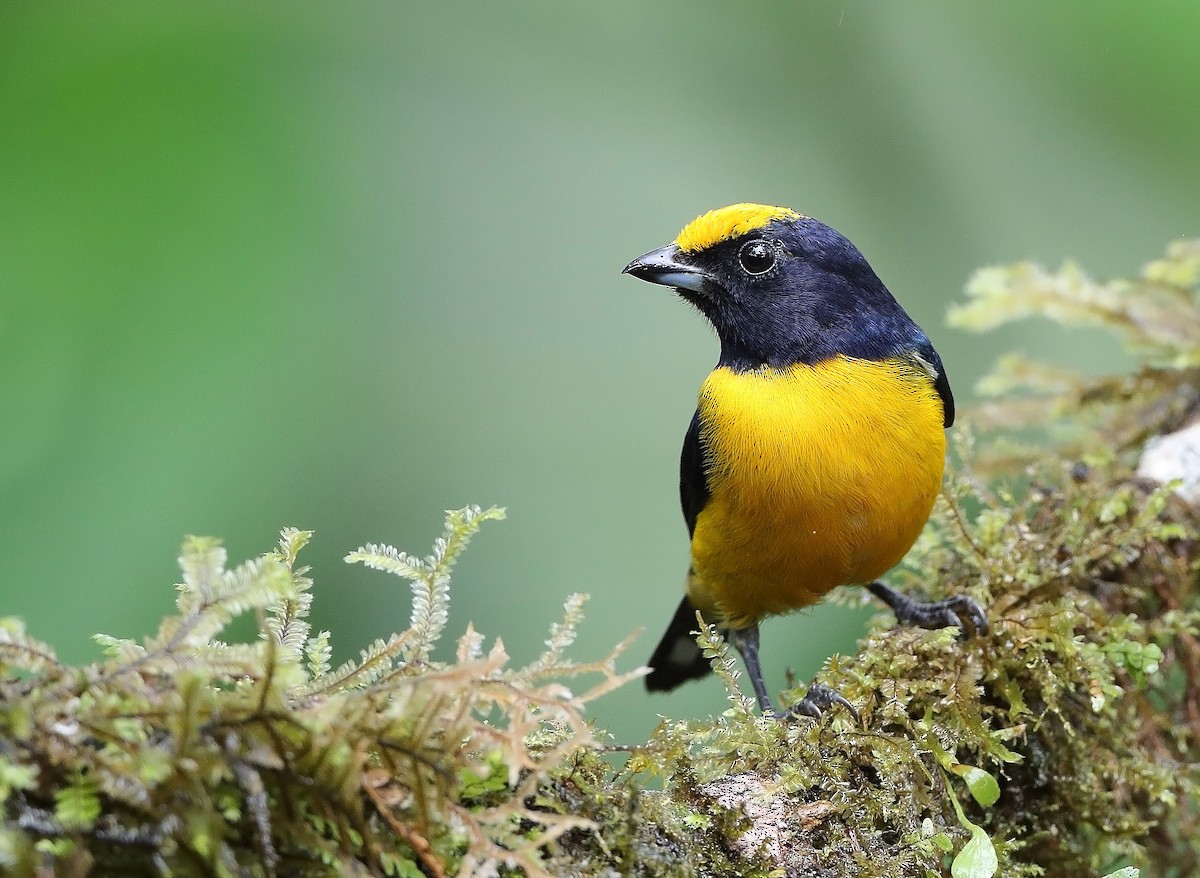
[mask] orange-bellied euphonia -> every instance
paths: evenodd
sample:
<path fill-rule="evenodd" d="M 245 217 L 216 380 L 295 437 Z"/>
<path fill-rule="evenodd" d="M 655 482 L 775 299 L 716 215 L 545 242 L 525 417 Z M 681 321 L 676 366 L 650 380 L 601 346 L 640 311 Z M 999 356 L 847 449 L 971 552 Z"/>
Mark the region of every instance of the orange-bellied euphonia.
<path fill-rule="evenodd" d="M 972 598 L 962 595 L 935 602 L 917 602 L 877 580 L 906 554 L 925 525 L 941 485 L 945 453 L 945 430 L 954 420 L 953 396 L 939 355 L 850 241 L 823 223 L 785 208 L 744 203 L 705 213 L 686 226 L 672 244 L 634 259 L 623 271 L 672 289 L 704 314 L 717 330 L 721 358 L 705 381 L 682 449 L 679 493 L 692 544 L 686 594 L 650 661 L 649 690 L 668 690 L 711 671 L 692 635 L 697 611 L 719 627 L 741 653 L 762 712 L 775 713 L 758 662 L 760 619 L 807 606 L 838 585 L 862 584 L 892 608 L 899 622 L 931 628 L 953 625 L 986 632 L 987 616 Z M 828 687 L 816 686 L 788 713 L 817 716 L 833 702 L 850 705 Z"/>

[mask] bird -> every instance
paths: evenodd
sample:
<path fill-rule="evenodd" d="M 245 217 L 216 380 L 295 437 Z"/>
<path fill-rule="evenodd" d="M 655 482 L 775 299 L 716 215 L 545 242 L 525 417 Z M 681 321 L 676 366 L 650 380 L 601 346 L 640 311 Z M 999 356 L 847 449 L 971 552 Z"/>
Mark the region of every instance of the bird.
<path fill-rule="evenodd" d="M 782 715 L 776 712 L 761 670 L 759 625 L 764 618 L 812 606 L 837 585 L 862 585 L 894 611 L 898 624 L 932 628 L 958 626 L 964 635 L 987 633 L 987 615 L 977 601 L 964 593 L 928 603 L 905 595 L 879 579 L 903 558 L 924 528 L 942 484 L 947 429 L 953 424 L 956 407 L 943 363 L 927 336 L 904 310 L 849 239 L 822 222 L 785 207 L 742 202 L 704 213 L 686 225 L 672 243 L 633 259 L 622 273 L 670 288 L 709 320 L 720 342 L 719 360 L 702 384 L 680 456 L 680 500 L 691 544 L 684 596 L 650 660 L 645 683 L 649 691 L 666 691 L 712 671 L 696 640 L 697 612 L 740 652 L 761 713 L 771 716 L 820 718 L 834 704 L 854 710 L 848 699 L 819 683 Z"/>

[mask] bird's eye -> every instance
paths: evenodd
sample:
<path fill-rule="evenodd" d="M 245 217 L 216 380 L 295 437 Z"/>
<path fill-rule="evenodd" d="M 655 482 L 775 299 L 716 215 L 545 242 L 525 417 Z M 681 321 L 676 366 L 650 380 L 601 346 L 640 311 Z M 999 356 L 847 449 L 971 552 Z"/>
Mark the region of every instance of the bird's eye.
<path fill-rule="evenodd" d="M 775 266 L 777 255 L 776 250 L 770 242 L 759 239 L 747 242 L 740 250 L 738 258 L 743 269 L 750 275 L 761 275 L 771 270 Z"/>

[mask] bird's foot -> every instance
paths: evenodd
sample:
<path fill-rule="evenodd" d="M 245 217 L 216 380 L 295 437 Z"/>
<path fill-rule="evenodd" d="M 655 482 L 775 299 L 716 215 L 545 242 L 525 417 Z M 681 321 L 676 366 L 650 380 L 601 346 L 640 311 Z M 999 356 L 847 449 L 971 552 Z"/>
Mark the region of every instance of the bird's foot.
<path fill-rule="evenodd" d="M 898 624 L 930 629 L 946 627 L 960 627 L 963 636 L 984 635 L 990 630 L 986 614 L 978 602 L 969 596 L 961 594 L 940 601 L 922 602 L 909 597 L 880 581 L 867 585 L 868 590 L 891 608 L 896 616 Z"/>
<path fill-rule="evenodd" d="M 815 683 L 801 700 L 790 707 L 781 718 L 786 722 L 790 722 L 802 716 L 820 720 L 824 713 L 836 704 L 843 707 L 853 716 L 856 722 L 860 722 L 859 714 L 852 704 L 834 689 L 823 684 Z"/>

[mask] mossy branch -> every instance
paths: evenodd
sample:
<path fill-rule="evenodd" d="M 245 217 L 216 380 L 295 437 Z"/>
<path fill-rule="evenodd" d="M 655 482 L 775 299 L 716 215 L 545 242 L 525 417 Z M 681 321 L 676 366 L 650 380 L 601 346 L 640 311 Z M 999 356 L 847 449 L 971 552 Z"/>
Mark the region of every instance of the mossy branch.
<path fill-rule="evenodd" d="M 468 626 L 448 662 L 431 658 L 446 629 L 453 563 L 482 523 L 503 513 L 474 507 L 449 513 L 443 535 L 423 559 L 384 545 L 367 545 L 346 558 L 407 579 L 414 595 L 410 625 L 333 670 L 329 631 L 313 634 L 307 621 L 315 587 L 297 558 L 312 534 L 288 528 L 273 551 L 229 570 L 218 542 L 190 537 L 181 553 L 178 610 L 145 643 L 98 635 L 106 658 L 83 668 L 65 666 L 15 620 L 0 620 L 0 870 L 17 875 L 727 876 L 1100 876 L 1129 861 L 1155 877 L 1200 872 L 1200 625 L 1198 512 L 1169 473 L 1155 484 L 1134 474 L 1154 447 L 1146 441 L 1187 426 L 1200 410 L 1200 244 L 1184 241 L 1132 281 L 1097 283 L 1072 266 L 1056 274 L 1025 265 L 981 274 L 956 321 L 990 325 L 1032 312 L 1109 326 L 1147 359 L 1134 375 L 1094 380 L 1010 358 L 990 387 L 1006 394 L 972 419 L 981 430 L 1057 420 L 1055 455 L 1007 459 L 1007 481 L 987 482 L 970 425 L 957 429 L 958 459 L 928 529 L 898 574 L 904 588 L 933 597 L 966 591 L 988 606 L 992 632 L 967 642 L 946 631 L 894 630 L 882 616 L 853 656 L 833 656 L 819 676 L 853 702 L 861 719 L 834 710 L 820 721 L 784 724 L 758 716 L 739 686 L 738 666 L 717 631 L 698 622 L 699 639 L 730 694 L 726 710 L 706 721 L 664 721 L 642 745 L 616 747 L 599 740 L 585 719 L 586 703 L 641 674 L 616 668 L 624 643 L 596 662 L 569 657 L 585 598 L 570 596 L 538 659 L 513 669 L 502 645 Z M 260 637 L 249 645 L 218 640 L 229 620 L 244 612 L 257 617 Z"/>

